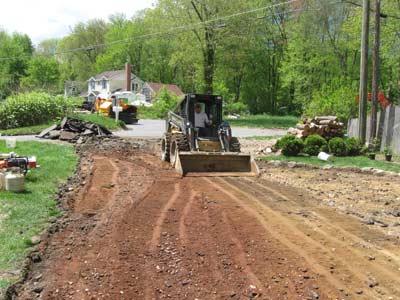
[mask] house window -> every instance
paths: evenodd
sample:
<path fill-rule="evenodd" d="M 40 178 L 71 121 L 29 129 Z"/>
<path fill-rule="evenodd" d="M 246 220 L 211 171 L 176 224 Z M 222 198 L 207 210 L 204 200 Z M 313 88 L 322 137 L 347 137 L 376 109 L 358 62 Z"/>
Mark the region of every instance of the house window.
<path fill-rule="evenodd" d="M 106 89 L 107 87 L 107 82 L 104 78 L 101 82 L 102 89 Z"/>
<path fill-rule="evenodd" d="M 90 82 L 90 88 L 91 90 L 95 90 L 95 82 L 96 81 L 92 80 Z"/>
<path fill-rule="evenodd" d="M 138 89 L 138 84 L 136 83 L 132 83 L 132 91 L 137 91 Z"/>

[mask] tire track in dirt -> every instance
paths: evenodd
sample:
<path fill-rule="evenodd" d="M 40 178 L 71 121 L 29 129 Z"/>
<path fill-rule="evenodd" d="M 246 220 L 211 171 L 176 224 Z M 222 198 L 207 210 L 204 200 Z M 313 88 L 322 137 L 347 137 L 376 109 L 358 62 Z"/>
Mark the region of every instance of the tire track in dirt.
<path fill-rule="evenodd" d="M 74 211 L 81 213 L 90 213 L 98 210 L 104 207 L 110 199 L 114 199 L 116 190 L 112 188 L 117 184 L 119 169 L 113 161 L 104 156 L 93 156 L 92 158 L 94 165 L 92 172 L 94 174 L 90 178 L 90 180 L 80 194 L 79 198 L 74 203 Z M 96 201 L 89 201 L 86 199 L 93 199 L 95 197 Z M 99 194 L 99 188 L 103 192 Z"/>
<path fill-rule="evenodd" d="M 324 247 L 308 237 L 292 225 L 287 223 L 287 220 L 274 211 L 264 205 L 258 204 L 258 199 L 235 186 L 230 184 L 223 179 L 215 179 L 216 182 L 207 179 L 211 185 L 213 185 L 221 190 L 222 192 L 242 205 L 245 210 L 254 215 L 267 232 L 276 239 L 280 241 L 286 247 L 303 257 L 307 264 L 313 268 L 315 272 L 322 275 L 324 279 L 330 284 L 330 288 L 334 288 L 336 291 L 342 289 L 344 285 L 340 280 L 332 276 L 328 270 L 318 262 L 320 261 L 310 254 L 316 255 Z M 316 248 L 311 254 L 305 250 L 305 244 L 312 245 Z M 279 231 L 271 227 L 271 223 L 279 224 L 280 229 Z M 299 240 L 304 241 L 303 245 L 297 245 L 293 240 Z M 245 201 L 242 197 L 235 195 L 237 193 L 241 195 L 252 202 Z M 282 230 L 286 230 L 285 234 L 278 232 Z M 373 296 L 371 293 L 369 296 Z M 288 235 L 291 236 L 289 239 Z"/>
<path fill-rule="evenodd" d="M 155 251 L 160 239 L 161 231 L 162 226 L 166 218 L 168 210 L 169 210 L 178 198 L 181 192 L 181 184 L 177 182 L 174 186 L 174 190 L 172 195 L 171 196 L 168 201 L 162 209 L 159 216 L 156 221 L 153 231 L 151 241 L 150 239 L 149 249 L 150 253 Z"/>
<path fill-rule="evenodd" d="M 246 259 L 246 254 L 243 246 L 241 242 L 236 236 L 232 229 L 232 223 L 229 219 L 226 212 L 224 210 L 222 213 L 222 217 L 227 226 L 226 225 L 227 234 L 237 249 L 237 253 L 235 258 L 239 265 L 241 265 L 251 285 L 255 286 L 260 289 L 261 292 L 263 292 L 263 285 L 258 277 L 254 274 L 253 270 L 250 268 Z"/>
<path fill-rule="evenodd" d="M 197 196 L 198 198 L 198 194 L 193 191 L 191 191 L 190 197 L 183 210 L 179 223 L 179 235 L 181 242 L 183 246 L 187 244 L 188 242 L 187 227 L 185 223 L 186 222 L 191 209 L 194 201 Z"/>
<path fill-rule="evenodd" d="M 366 244 L 370 256 L 377 258 L 381 252 L 376 246 L 360 238 L 338 226 L 334 224 L 340 216 L 336 211 L 335 218 L 328 219 L 321 214 L 327 211 L 323 208 L 316 207 L 311 203 L 307 203 L 306 207 L 316 215 L 320 221 L 316 227 L 316 221 L 312 221 L 307 218 L 302 218 L 297 222 L 304 223 L 307 232 L 307 227 L 313 231 L 313 239 L 318 240 L 327 248 L 335 249 L 335 256 L 341 259 L 334 258 L 337 263 L 335 269 L 343 268 L 349 270 L 356 270 L 356 276 L 364 286 L 369 285 L 365 282 L 374 282 L 376 277 L 379 277 L 380 288 L 378 288 L 380 292 L 400 294 L 400 290 L 399 269 L 398 264 L 394 263 L 397 260 L 388 259 L 382 259 L 380 263 L 377 263 L 373 260 L 367 260 L 365 252 L 353 246 L 355 244 Z M 273 188 L 265 188 L 260 183 L 254 182 L 246 188 L 255 190 L 257 196 L 260 201 L 267 201 L 271 207 L 276 207 L 277 210 L 282 211 L 279 203 L 271 203 L 272 198 L 259 191 L 263 191 L 276 192 Z M 278 191 L 275 193 L 286 200 L 283 209 L 294 211 L 300 208 L 304 208 L 297 202 L 292 200 L 288 197 Z M 347 225 L 352 224 L 353 219 L 346 218 Z M 242 185 L 235 181 L 230 181 L 236 184 Z M 250 186 L 255 184 L 257 189 Z M 357 227 L 353 223 L 353 230 Z M 391 256 L 396 256 L 391 253 Z"/>

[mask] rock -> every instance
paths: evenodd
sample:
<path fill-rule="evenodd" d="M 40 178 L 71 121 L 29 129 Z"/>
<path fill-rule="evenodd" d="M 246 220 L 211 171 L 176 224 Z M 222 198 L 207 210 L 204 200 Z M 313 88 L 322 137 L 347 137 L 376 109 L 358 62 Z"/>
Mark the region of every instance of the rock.
<path fill-rule="evenodd" d="M 37 293 L 38 294 L 39 294 L 43 291 L 44 287 L 41 285 L 38 286 L 33 289 L 33 292 Z"/>
<path fill-rule="evenodd" d="M 282 165 L 282 162 L 281 161 L 273 160 L 269 162 L 271 163 L 269 164 L 273 164 L 271 165 L 278 167 Z"/>
<path fill-rule="evenodd" d="M 54 131 L 50 131 L 47 136 L 46 138 L 51 139 L 51 140 L 58 139 L 60 137 L 60 133 L 62 133 L 58 130 L 52 130 Z"/>
<path fill-rule="evenodd" d="M 333 166 L 331 165 L 327 165 L 323 166 L 319 169 L 324 170 L 329 170 L 333 169 Z"/>
<path fill-rule="evenodd" d="M 319 293 L 315 292 L 317 291 L 312 291 L 311 290 L 310 295 L 312 298 L 313 299 L 319 299 L 320 297 Z"/>
<path fill-rule="evenodd" d="M 40 243 L 41 241 L 41 240 L 40 236 L 33 236 L 31 239 L 31 243 L 34 245 L 36 245 Z"/>
<path fill-rule="evenodd" d="M 53 125 L 43 130 L 43 131 L 37 136 L 41 138 L 45 136 L 51 132 L 51 131 L 55 131 L 58 127 L 58 125 L 54 124 L 56 125 Z"/>
<path fill-rule="evenodd" d="M 180 283 L 184 286 L 188 285 L 189 283 L 190 285 L 191 280 L 189 279 L 187 279 L 183 281 Z"/>
<path fill-rule="evenodd" d="M 295 162 L 288 162 L 287 166 L 290 168 L 295 168 L 297 165 L 297 163 Z"/>
<path fill-rule="evenodd" d="M 362 169 L 361 167 L 361 172 L 364 173 L 370 173 L 375 169 L 371 167 L 363 167 Z"/>
<path fill-rule="evenodd" d="M 58 139 L 65 141 L 71 141 L 75 139 L 78 135 L 76 133 L 67 131 L 61 131 L 60 138 Z"/>
<path fill-rule="evenodd" d="M 376 280 L 375 278 L 369 278 L 366 283 L 368 287 L 372 288 L 379 285 L 379 284 Z"/>
<path fill-rule="evenodd" d="M 377 176 L 384 176 L 386 172 L 382 170 L 374 170 L 373 174 Z"/>
<path fill-rule="evenodd" d="M 363 291 L 361 290 L 357 290 L 355 293 L 359 295 L 363 294 Z"/>
<path fill-rule="evenodd" d="M 39 254 L 35 253 L 32 253 L 30 257 L 33 263 L 37 263 L 41 262 L 41 256 Z"/>
<path fill-rule="evenodd" d="M 369 225 L 373 225 L 375 224 L 375 220 L 373 218 L 365 217 L 362 221 L 364 224 Z"/>

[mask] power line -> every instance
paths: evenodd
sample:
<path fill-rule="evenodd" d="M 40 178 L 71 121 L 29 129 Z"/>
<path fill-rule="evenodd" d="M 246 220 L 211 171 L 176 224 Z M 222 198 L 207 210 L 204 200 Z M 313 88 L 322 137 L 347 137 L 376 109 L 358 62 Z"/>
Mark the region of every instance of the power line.
<path fill-rule="evenodd" d="M 167 34 L 175 31 L 182 30 L 192 30 L 199 26 L 205 25 L 219 21 L 222 21 L 240 16 L 257 12 L 293 3 L 300 0 L 291 0 L 263 7 L 240 12 L 226 16 L 220 17 L 205 21 L 187 25 L 177 26 L 172 27 L 164 31 L 155 32 L 132 37 L 105 43 L 86 46 L 53 53 L 54 54 L 41 54 L 41 56 L 54 56 L 76 52 L 81 51 L 90 51 L 95 49 L 109 46 L 137 39 L 147 38 Z M 21 58 L 27 58 L 32 57 L 29 55 L 22 55 L 24 56 L 8 57 L 4 57 L 0 58 L 0 60 L 7 60 Z"/>

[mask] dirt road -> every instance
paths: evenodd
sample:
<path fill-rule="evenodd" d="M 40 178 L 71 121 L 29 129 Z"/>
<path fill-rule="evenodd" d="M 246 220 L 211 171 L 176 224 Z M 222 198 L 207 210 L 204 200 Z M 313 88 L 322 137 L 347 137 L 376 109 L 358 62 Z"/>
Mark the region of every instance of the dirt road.
<path fill-rule="evenodd" d="M 106 155 L 92 154 L 90 163 L 83 164 L 80 172 L 81 186 L 71 190 L 65 198 L 68 211 L 49 236 L 41 244 L 26 282 L 16 288 L 13 299 L 136 299 L 141 300 L 164 299 L 367 299 L 400 299 L 400 247 L 396 237 L 382 237 L 381 231 L 365 226 L 356 219 L 319 203 L 312 194 L 302 189 L 274 183 L 266 178 L 181 178 L 153 155 L 137 151 L 123 159 L 117 153 Z"/>

